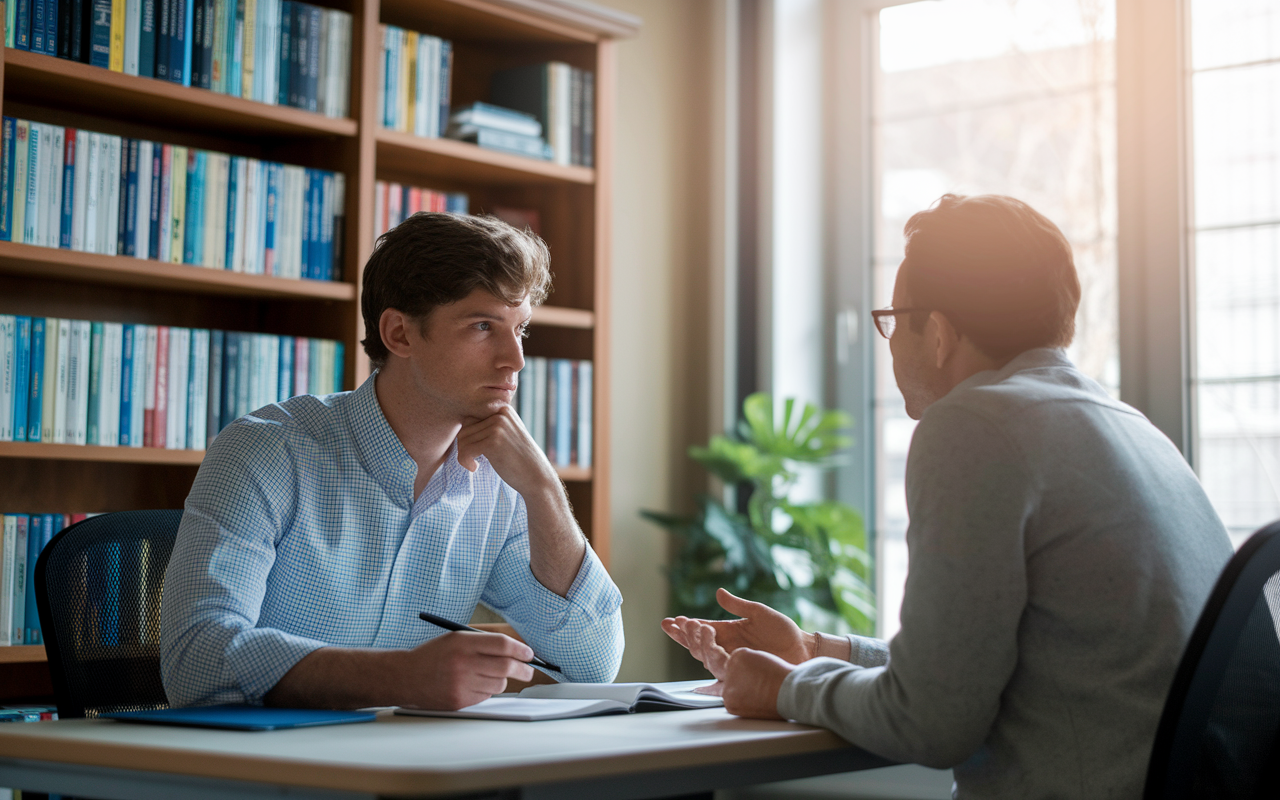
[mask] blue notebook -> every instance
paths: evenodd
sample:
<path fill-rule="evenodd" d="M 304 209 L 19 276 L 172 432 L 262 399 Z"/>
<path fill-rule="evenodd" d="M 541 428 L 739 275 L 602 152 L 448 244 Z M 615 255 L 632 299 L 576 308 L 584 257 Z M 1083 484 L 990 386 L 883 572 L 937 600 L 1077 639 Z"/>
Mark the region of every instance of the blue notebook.
<path fill-rule="evenodd" d="M 311 709 L 291 709 L 250 706 L 225 705 L 215 706 L 107 713 L 100 716 L 121 721 L 234 730 L 260 731 L 375 721 L 376 712 Z"/>

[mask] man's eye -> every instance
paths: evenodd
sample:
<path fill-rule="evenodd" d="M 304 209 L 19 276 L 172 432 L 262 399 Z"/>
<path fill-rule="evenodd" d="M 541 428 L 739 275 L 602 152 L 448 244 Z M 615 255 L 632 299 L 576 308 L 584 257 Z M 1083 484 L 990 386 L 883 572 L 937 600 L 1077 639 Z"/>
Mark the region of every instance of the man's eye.
<path fill-rule="evenodd" d="M 482 331 L 487 331 L 491 329 L 491 323 L 487 322 L 481 322 L 477 324 L 477 328 Z"/>

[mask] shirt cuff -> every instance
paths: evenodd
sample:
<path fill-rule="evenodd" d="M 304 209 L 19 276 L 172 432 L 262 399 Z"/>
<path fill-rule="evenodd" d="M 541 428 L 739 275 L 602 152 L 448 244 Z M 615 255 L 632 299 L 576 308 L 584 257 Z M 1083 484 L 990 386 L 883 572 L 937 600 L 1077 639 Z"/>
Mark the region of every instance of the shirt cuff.
<path fill-rule="evenodd" d="M 238 683 L 247 703 L 261 705 L 264 697 L 305 655 L 328 645 L 324 642 L 294 635 L 276 629 L 256 628 L 242 632 L 232 639 L 226 650 L 227 662 Z"/>
<path fill-rule="evenodd" d="M 562 597 L 543 586 L 528 568 L 523 571 L 522 580 L 526 587 L 527 595 L 532 601 L 530 618 L 520 621 L 527 625 L 549 633 L 558 632 L 575 619 L 575 612 L 590 623 L 608 618 L 616 613 L 622 602 L 621 594 L 592 549 L 587 546 L 585 556 L 577 574 L 566 595 Z"/>
<path fill-rule="evenodd" d="M 850 643 L 850 654 L 849 663 L 864 667 L 873 667 L 884 666 L 888 664 L 890 654 L 888 641 L 880 639 L 849 634 L 848 638 Z"/>
<path fill-rule="evenodd" d="M 834 658 L 820 657 L 807 661 L 793 669 L 784 681 L 778 695 L 776 709 L 779 715 L 786 719 L 809 724 L 821 724 L 822 715 L 816 712 L 815 706 L 820 704 L 820 677 L 829 673 L 839 671 L 857 670 L 862 668 Z"/>

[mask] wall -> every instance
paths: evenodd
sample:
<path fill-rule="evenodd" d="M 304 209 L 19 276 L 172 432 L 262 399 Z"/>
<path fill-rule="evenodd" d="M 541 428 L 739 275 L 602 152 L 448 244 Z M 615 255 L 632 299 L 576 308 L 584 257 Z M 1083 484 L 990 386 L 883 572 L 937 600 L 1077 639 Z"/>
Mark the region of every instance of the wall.
<path fill-rule="evenodd" d="M 710 318 L 707 296 L 716 240 L 712 190 L 715 150 L 712 133 L 716 78 L 713 43 L 718 39 L 717 3 L 682 0 L 606 0 L 602 3 L 644 18 L 640 36 L 617 44 L 618 84 L 612 308 L 612 575 L 622 591 L 627 650 L 619 680 L 662 680 L 668 678 L 669 643 L 657 624 L 666 613 L 666 582 L 662 570 L 668 552 L 665 532 L 638 517 L 639 509 L 690 511 L 694 495 L 705 486 L 705 474 L 685 456 L 685 449 L 708 438 Z"/>

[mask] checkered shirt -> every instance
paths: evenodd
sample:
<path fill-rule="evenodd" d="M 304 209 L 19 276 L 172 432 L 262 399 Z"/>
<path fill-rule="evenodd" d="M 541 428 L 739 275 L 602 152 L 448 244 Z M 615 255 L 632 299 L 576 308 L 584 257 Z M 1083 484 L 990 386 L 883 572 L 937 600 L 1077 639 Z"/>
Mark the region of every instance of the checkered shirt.
<path fill-rule="evenodd" d="M 584 682 L 612 682 L 623 654 L 620 593 L 590 548 L 565 598 L 543 587 L 531 573 L 527 515 L 523 499 L 501 480 L 483 456 L 474 474 L 456 462 L 456 445 L 415 502 L 413 491 L 417 468 L 382 414 L 371 377 L 358 390 L 324 397 L 300 396 L 259 410 L 230 424 L 212 443 L 194 481 L 166 575 L 161 617 L 161 670 L 166 693 L 173 706 L 258 702 L 301 658 L 320 647 L 411 648 L 444 633 L 416 616 L 422 610 L 465 623 L 480 602 L 502 615 L 540 656 L 563 669 L 562 679 Z"/>

